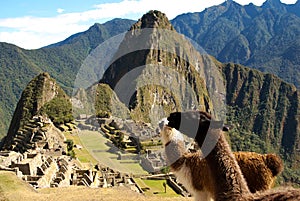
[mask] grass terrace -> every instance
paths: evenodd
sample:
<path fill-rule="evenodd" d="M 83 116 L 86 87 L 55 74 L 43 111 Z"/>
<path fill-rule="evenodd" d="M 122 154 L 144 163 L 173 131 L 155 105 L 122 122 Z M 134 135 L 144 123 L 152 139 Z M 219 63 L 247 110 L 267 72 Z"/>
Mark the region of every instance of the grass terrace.
<path fill-rule="evenodd" d="M 87 151 L 91 157 L 100 162 L 100 163 L 118 171 L 123 172 L 135 174 L 147 174 L 147 172 L 141 167 L 137 161 L 133 160 L 118 160 L 118 156 L 117 152 L 119 151 L 117 147 L 114 146 L 111 142 L 111 141 L 106 138 L 100 133 L 97 131 L 93 131 L 83 130 L 78 133 L 78 137 L 80 141 L 83 146 Z M 86 155 L 81 154 L 83 155 L 77 155 L 78 158 L 82 157 L 82 161 Z M 74 142 L 76 145 L 75 141 Z"/>
<path fill-rule="evenodd" d="M 134 178 L 135 182 L 139 185 L 144 192 L 146 196 L 150 196 L 169 197 L 182 197 L 182 196 L 177 194 L 170 186 L 166 185 L 166 191 L 165 193 L 164 183 L 167 184 L 167 181 L 163 179 L 163 180 L 148 179 Z"/>

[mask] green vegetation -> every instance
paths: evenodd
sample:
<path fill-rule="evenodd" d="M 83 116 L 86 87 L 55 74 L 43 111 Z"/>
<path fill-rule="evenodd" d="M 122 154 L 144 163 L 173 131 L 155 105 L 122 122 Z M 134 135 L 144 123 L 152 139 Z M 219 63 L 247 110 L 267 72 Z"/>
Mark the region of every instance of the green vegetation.
<path fill-rule="evenodd" d="M 72 134 L 68 132 L 64 132 L 64 134 L 67 139 L 67 141 L 72 141 L 73 143 L 73 145 L 79 145 L 83 148 L 79 149 L 77 148 L 73 148 L 74 154 L 75 152 L 75 157 L 78 158 L 79 161 L 84 164 L 91 164 L 96 165 L 98 162 L 89 152 L 83 145 L 78 135 L 74 133 L 75 134 Z"/>
<path fill-rule="evenodd" d="M 25 50 L 14 45 L 4 43 L 0 43 L 1 54 L 0 57 L 0 110 L 1 114 L 0 125 L 0 138 L 6 134 L 15 109 L 22 92 L 28 83 L 41 72 L 49 72 L 58 82 L 66 92 L 70 95 L 72 91 L 74 82 L 76 75 L 82 64 L 82 63 L 91 51 L 108 38 L 121 33 L 127 31 L 133 22 L 132 20 L 116 19 L 103 24 L 96 24 L 86 31 L 79 34 L 76 34 L 61 42 L 50 46 L 35 50 Z"/>
<path fill-rule="evenodd" d="M 129 115 L 129 112 L 125 105 L 119 101 L 116 95 L 112 89 L 106 84 L 98 84 L 96 87 L 95 105 L 96 115 L 99 117 L 110 117 L 111 115 L 126 119 Z"/>
<path fill-rule="evenodd" d="M 238 151 L 255 151 L 261 153 L 267 153 L 271 152 L 279 154 L 285 160 L 285 169 L 283 173 L 284 182 L 294 182 L 298 183 L 299 173 L 299 152 L 295 146 L 299 141 L 299 133 L 297 127 L 300 123 L 296 120 L 300 112 L 300 97 L 297 90 L 294 86 L 289 84 L 270 74 L 263 74 L 256 70 L 250 69 L 234 64 L 224 64 L 222 68 L 226 82 L 227 94 L 227 122 L 234 126 L 228 134 L 233 150 Z"/>
<path fill-rule="evenodd" d="M 19 101 L 9 128 L 9 130 L 4 143 L 3 144 L 4 147 L 10 147 L 10 143 L 17 133 L 19 129 L 23 128 L 25 126 L 32 120 L 33 116 L 42 115 L 50 118 L 57 127 L 61 124 L 68 123 L 73 120 L 72 110 L 72 106 L 69 98 L 56 82 L 48 73 L 41 73 L 28 83 Z"/>
<path fill-rule="evenodd" d="M 74 148 L 74 144 L 73 140 L 69 139 L 68 138 L 65 142 L 67 145 L 67 155 L 70 156 L 72 157 L 70 158 L 75 158 L 76 156 L 76 154 L 73 148 Z"/>
<path fill-rule="evenodd" d="M 161 173 L 166 174 L 168 174 L 170 171 L 170 167 L 169 166 L 165 166 L 167 167 L 164 167 L 161 169 Z"/>
<path fill-rule="evenodd" d="M 60 98 L 56 97 L 58 98 L 53 98 L 52 100 L 48 102 L 44 105 L 43 106 L 39 112 L 41 114 L 47 115 L 52 121 L 56 126 L 59 126 L 61 124 L 65 124 L 70 122 L 74 120 L 74 118 L 72 112 L 72 105 L 70 101 L 68 99 L 64 98 Z"/>
<path fill-rule="evenodd" d="M 228 117 L 227 115 L 227 121 L 234 127 L 229 130 L 227 137 L 231 140 L 231 146 L 233 151 L 242 151 L 244 150 L 251 151 L 259 153 L 268 153 L 270 148 L 267 145 L 265 140 L 261 139 L 259 135 L 248 130 L 251 130 L 246 127 L 252 125 L 249 125 L 249 114 L 252 114 L 248 112 L 248 111 L 236 108 L 234 109 L 228 105 L 227 110 Z M 248 124 L 245 123 L 248 122 Z"/>

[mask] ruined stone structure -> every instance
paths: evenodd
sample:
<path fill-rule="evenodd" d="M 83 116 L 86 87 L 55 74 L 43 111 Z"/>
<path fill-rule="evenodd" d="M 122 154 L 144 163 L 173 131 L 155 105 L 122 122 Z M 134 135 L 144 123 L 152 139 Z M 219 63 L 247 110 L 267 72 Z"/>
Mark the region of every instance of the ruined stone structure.
<path fill-rule="evenodd" d="M 72 184 L 73 185 L 81 186 L 98 187 L 100 184 L 100 180 L 99 175 L 97 171 L 87 170 L 74 170 L 71 176 Z"/>
<path fill-rule="evenodd" d="M 149 172 L 154 173 L 160 172 L 161 169 L 165 166 L 166 166 L 166 162 L 164 154 L 161 152 L 152 152 L 148 151 L 150 152 L 146 154 L 146 156 L 141 157 L 141 164 L 143 168 Z"/>
<path fill-rule="evenodd" d="M 11 141 L 11 143 L 9 143 L 4 146 L 4 150 L 11 150 L 23 153 L 29 150 L 38 150 L 47 149 L 51 150 L 60 151 L 64 150 L 65 143 L 64 145 L 65 138 L 59 129 L 55 127 L 50 119 L 46 117 L 40 116 L 34 116 L 31 120 L 17 131 L 17 133 Z"/>
<path fill-rule="evenodd" d="M 72 185 L 78 186 L 97 187 L 105 188 L 123 185 L 130 186 L 133 190 L 137 189 L 135 182 L 133 180 L 131 175 L 119 172 L 104 166 L 97 167 L 98 170 L 93 170 L 93 168 L 87 169 L 80 169 L 69 156 L 52 156 L 50 152 L 45 152 L 42 154 L 36 151 L 28 152 L 23 154 L 12 151 L 0 151 L 0 170 L 11 171 L 15 172 L 17 176 L 30 184 L 35 188 L 56 187 L 66 187 Z"/>
<path fill-rule="evenodd" d="M 70 185 L 71 173 L 71 167 L 70 169 L 71 164 L 68 163 L 68 159 L 64 157 L 61 157 L 56 160 L 57 170 L 50 183 L 50 186 L 53 187 L 65 187 Z"/>
<path fill-rule="evenodd" d="M 0 168 L 2 170 L 14 171 L 17 175 L 17 176 L 26 181 L 34 187 L 50 187 L 50 182 L 55 174 L 57 170 L 56 159 L 51 156 L 35 152 L 27 152 L 23 154 L 15 152 L 8 152 L 2 151 L 0 154 L 1 167 Z"/>

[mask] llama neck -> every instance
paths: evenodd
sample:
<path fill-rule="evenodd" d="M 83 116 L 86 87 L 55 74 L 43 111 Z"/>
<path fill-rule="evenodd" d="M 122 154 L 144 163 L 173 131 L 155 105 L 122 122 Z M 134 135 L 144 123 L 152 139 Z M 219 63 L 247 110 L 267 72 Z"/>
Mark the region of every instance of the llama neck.
<path fill-rule="evenodd" d="M 245 195 L 250 193 L 245 180 L 238 165 L 237 161 L 236 161 L 226 140 L 222 133 L 219 129 L 210 129 L 208 133 L 209 136 L 215 139 L 218 139 L 215 146 L 211 152 L 207 155 L 206 160 L 209 167 L 211 169 L 213 182 L 215 182 L 216 196 L 215 200 L 233 200 L 241 197 Z"/>
<path fill-rule="evenodd" d="M 165 152 L 167 159 L 167 161 L 168 165 L 175 166 L 173 167 L 181 166 L 183 162 L 184 161 L 180 160 L 184 153 L 186 152 L 184 146 L 184 142 L 180 141 L 172 140 L 165 145 Z"/>

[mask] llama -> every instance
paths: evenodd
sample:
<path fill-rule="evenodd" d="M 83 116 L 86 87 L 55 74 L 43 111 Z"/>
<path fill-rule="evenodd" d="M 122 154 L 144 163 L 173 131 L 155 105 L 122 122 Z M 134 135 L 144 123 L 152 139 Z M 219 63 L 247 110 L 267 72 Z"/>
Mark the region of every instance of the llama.
<path fill-rule="evenodd" d="M 213 199 L 217 201 L 230 201 L 234 200 L 245 201 L 279 201 L 300 200 L 300 190 L 294 189 L 269 190 L 262 193 L 260 192 L 253 194 L 250 191 L 244 177 L 238 164 L 222 131 L 224 129 L 222 122 L 214 121 L 208 113 L 197 111 L 189 111 L 187 112 L 176 112 L 171 114 L 168 118 L 168 126 L 176 129 L 195 139 L 202 151 L 205 151 L 207 165 L 210 170 L 210 174 L 214 189 Z M 214 146 L 208 153 L 206 149 L 203 149 L 205 146 L 204 142 Z"/>
<path fill-rule="evenodd" d="M 165 151 L 168 163 L 176 176 L 179 182 L 183 184 L 187 189 L 195 198 L 195 200 L 208 200 L 212 197 L 214 189 L 211 181 L 209 168 L 207 166 L 205 159 L 200 158 L 203 157 L 199 151 L 191 153 L 186 151 L 184 145 L 182 134 L 175 129 L 167 126 L 162 128 L 161 134 L 162 140 L 165 145 Z M 234 155 L 245 177 L 248 186 L 251 192 L 261 191 L 269 189 L 273 186 L 276 176 L 283 171 L 283 164 L 280 158 L 274 154 L 259 154 L 252 152 L 235 152 Z"/>

